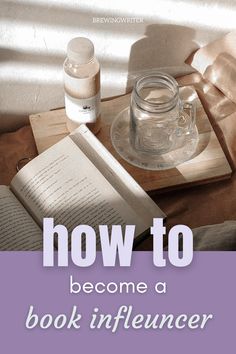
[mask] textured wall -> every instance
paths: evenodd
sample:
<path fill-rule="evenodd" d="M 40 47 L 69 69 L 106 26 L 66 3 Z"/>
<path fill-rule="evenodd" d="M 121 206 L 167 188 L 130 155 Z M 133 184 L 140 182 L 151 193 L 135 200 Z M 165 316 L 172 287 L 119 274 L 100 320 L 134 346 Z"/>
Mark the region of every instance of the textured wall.
<path fill-rule="evenodd" d="M 32 0 L 4 1 L 0 0 L 0 131 L 15 129 L 25 123 L 29 113 L 43 111 L 64 105 L 62 78 L 62 66 L 65 55 L 66 44 L 72 37 L 81 35 L 89 37 L 95 44 L 97 54 L 102 66 L 102 97 L 115 95 L 125 92 L 126 88 L 130 85 L 137 72 L 163 67 L 168 67 L 168 71 L 174 74 L 183 73 L 190 70 L 184 63 L 185 58 L 196 48 L 214 39 L 236 27 L 236 6 L 235 1 L 167 0 L 151 0 L 139 1 L 129 0 L 110 1 L 102 0 L 56 0 Z M 136 17 L 136 23 L 105 23 L 115 21 L 117 17 L 124 17 L 126 22 L 130 18 Z M 94 23 L 93 18 L 100 18 L 99 23 Z"/>

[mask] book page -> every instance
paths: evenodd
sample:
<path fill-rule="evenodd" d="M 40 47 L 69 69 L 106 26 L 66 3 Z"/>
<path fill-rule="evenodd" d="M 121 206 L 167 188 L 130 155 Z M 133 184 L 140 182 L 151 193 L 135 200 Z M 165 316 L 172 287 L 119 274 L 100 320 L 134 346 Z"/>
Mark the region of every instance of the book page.
<path fill-rule="evenodd" d="M 137 236 L 151 226 L 146 224 L 142 220 L 103 176 L 91 162 L 69 137 L 67 137 L 37 157 L 26 166 L 16 175 L 11 184 L 14 191 L 34 217 L 41 225 L 44 217 L 53 217 L 56 224 L 64 224 L 70 232 L 75 226 L 82 224 L 87 224 L 93 227 L 97 231 L 98 224 L 105 224 L 109 225 L 116 224 L 135 224 Z"/>
<path fill-rule="evenodd" d="M 126 201 L 137 214 L 151 226 L 153 218 L 160 217 L 165 218 L 165 215 L 157 205 L 148 195 L 125 169 L 121 165 L 104 146 L 91 132 L 84 124 L 70 134 L 71 139 L 76 143 L 97 168 Z"/>
<path fill-rule="evenodd" d="M 16 250 L 42 250 L 42 231 L 32 218 L 30 216 L 8 187 L 4 186 L 0 186 L 0 251 L 9 250 L 7 251 Z"/>

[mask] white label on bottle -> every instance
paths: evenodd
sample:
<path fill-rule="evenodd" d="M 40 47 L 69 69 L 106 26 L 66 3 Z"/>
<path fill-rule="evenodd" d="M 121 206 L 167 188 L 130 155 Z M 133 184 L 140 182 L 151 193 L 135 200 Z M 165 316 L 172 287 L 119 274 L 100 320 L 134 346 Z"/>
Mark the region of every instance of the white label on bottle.
<path fill-rule="evenodd" d="M 79 124 L 84 123 L 94 123 L 99 115 L 100 113 L 100 90 L 96 95 L 89 98 L 86 98 L 80 99 L 72 97 L 66 93 L 65 94 L 65 101 L 66 113 L 67 117 L 73 121 L 74 122 Z"/>

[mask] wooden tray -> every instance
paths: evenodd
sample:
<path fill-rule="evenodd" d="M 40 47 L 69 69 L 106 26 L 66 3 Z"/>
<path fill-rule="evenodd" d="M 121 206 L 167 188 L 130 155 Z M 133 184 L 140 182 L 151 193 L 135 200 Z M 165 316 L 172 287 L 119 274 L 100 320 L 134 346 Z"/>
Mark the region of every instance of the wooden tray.
<path fill-rule="evenodd" d="M 192 159 L 172 169 L 163 171 L 149 171 L 130 165 L 119 156 L 114 149 L 111 143 L 110 136 L 110 126 L 116 114 L 129 105 L 130 99 L 130 94 L 106 101 L 102 101 L 102 127 L 97 137 L 123 166 L 147 192 L 166 190 L 212 182 L 230 178 L 232 171 L 218 140 L 213 130 L 196 92 L 193 88 L 188 86 L 181 88 L 181 96 L 186 100 L 195 101 L 197 109 L 197 115 L 196 122 L 199 133 L 199 142 L 196 153 Z M 66 118 L 64 109 L 60 109 L 52 111 L 36 114 L 30 116 L 30 121 L 38 151 L 39 154 L 57 142 L 64 137 L 68 135 L 68 131 L 66 127 Z"/>

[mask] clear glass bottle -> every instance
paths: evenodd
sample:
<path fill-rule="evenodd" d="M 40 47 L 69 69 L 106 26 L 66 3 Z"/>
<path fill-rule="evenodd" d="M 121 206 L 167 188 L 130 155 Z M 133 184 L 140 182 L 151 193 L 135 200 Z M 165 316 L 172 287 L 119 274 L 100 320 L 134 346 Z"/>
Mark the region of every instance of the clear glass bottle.
<path fill-rule="evenodd" d="M 68 44 L 67 49 L 67 57 L 63 65 L 64 73 L 65 107 L 67 118 L 67 127 L 69 131 L 76 129 L 80 124 L 85 123 L 94 134 L 98 133 L 101 123 L 100 100 L 101 102 L 100 93 L 100 66 L 98 61 L 94 55 L 94 45 L 89 39 L 82 37 L 73 38 Z"/>

